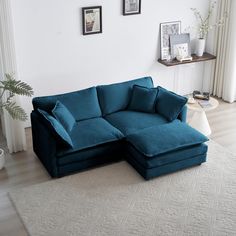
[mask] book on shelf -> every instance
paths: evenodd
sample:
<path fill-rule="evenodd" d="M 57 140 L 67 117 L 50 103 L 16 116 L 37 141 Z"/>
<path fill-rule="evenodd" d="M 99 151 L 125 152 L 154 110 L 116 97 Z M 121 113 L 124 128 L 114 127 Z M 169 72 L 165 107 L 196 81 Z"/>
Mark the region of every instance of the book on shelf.
<path fill-rule="evenodd" d="M 205 100 L 200 100 L 202 101 L 198 101 L 199 105 L 203 108 L 208 108 L 212 107 L 212 105 L 209 101 Z"/>

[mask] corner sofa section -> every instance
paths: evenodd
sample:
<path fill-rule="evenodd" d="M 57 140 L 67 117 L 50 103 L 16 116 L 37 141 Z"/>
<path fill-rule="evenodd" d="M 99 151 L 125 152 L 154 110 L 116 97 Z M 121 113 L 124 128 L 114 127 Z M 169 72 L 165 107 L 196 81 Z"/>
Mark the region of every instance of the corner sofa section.
<path fill-rule="evenodd" d="M 147 159 L 141 155 L 135 145 L 131 140 L 130 135 L 136 135 L 140 132 L 150 129 L 149 132 L 159 126 L 169 125 L 176 121 L 176 128 L 181 123 L 186 123 L 187 109 L 185 105 L 175 120 L 171 122 L 162 115 L 156 112 L 144 112 L 128 109 L 134 86 L 142 86 L 150 89 L 154 87 L 151 76 L 138 79 L 116 84 L 98 86 L 74 92 L 51 96 L 37 97 L 33 98 L 33 110 L 31 115 L 33 146 L 34 151 L 52 177 L 59 177 L 105 163 L 117 161 L 126 158 L 138 171 L 144 178 L 148 179 L 159 175 L 163 172 L 148 174 L 144 171 L 139 171 L 140 168 L 149 169 L 149 167 L 139 157 L 140 156 L 145 160 Z M 74 145 L 69 146 L 62 140 L 51 126 L 51 120 L 45 120 L 40 111 L 43 110 L 47 115 L 53 119 L 53 110 L 58 101 L 64 104 L 75 120 L 75 124 L 72 129 L 68 133 Z M 187 145 L 187 149 L 193 149 L 193 155 L 196 146 L 204 143 L 207 139 L 201 139 L 201 143 Z M 168 152 L 178 153 L 178 149 L 186 149 L 186 146 L 179 147 L 175 150 L 168 151 L 165 155 L 169 155 Z M 174 170 L 170 168 L 168 173 L 181 168 L 177 166 Z M 183 162 L 185 158 L 184 151 L 182 155 Z M 133 163 L 137 163 L 138 157 L 140 161 L 138 165 Z M 192 165 L 201 164 L 193 162 Z M 208 151 L 205 147 L 204 154 Z M 196 131 L 192 129 L 191 132 L 195 133 Z M 191 129 L 186 125 L 187 129 Z M 159 158 L 158 154 L 155 158 Z M 165 168 L 160 166 L 157 168 Z M 156 142 L 159 142 L 157 137 Z M 206 161 L 202 159 L 201 162 Z"/>

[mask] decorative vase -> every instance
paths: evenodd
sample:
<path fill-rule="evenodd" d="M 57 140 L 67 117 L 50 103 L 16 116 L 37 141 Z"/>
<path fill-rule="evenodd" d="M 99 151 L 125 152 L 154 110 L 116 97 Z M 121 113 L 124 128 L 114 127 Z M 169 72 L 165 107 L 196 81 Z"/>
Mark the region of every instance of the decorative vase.
<path fill-rule="evenodd" d="M 205 50 L 205 46 L 206 40 L 204 39 L 197 39 L 196 46 L 196 55 L 199 57 L 203 56 L 203 54 Z"/>
<path fill-rule="evenodd" d="M 5 163 L 5 154 L 3 149 L 0 149 L 0 170 L 4 167 Z"/>

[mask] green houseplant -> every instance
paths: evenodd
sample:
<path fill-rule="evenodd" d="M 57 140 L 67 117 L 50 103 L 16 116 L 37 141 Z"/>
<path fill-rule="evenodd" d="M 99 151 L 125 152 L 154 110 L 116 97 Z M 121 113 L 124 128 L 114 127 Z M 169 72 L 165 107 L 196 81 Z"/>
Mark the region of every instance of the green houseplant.
<path fill-rule="evenodd" d="M 31 97 L 33 94 L 33 89 L 26 83 L 19 80 L 16 80 L 13 75 L 9 74 L 5 74 L 5 80 L 0 80 L 0 113 L 2 116 L 3 110 L 6 110 L 13 119 L 22 121 L 26 121 L 28 118 L 26 113 L 24 109 L 15 103 L 14 99 L 15 95 L 26 96 Z M 4 166 L 5 159 L 4 158 L 4 152 L 5 151 L 0 148 L 0 168 L 1 170 Z"/>

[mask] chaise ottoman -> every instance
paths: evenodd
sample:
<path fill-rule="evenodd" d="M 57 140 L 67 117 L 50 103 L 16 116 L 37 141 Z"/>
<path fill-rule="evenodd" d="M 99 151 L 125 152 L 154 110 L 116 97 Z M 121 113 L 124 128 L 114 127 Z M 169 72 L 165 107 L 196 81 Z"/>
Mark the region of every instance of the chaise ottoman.
<path fill-rule="evenodd" d="M 175 120 L 174 122 L 167 124 L 147 128 L 127 136 L 127 142 L 128 140 L 127 148 L 128 150 L 127 161 L 147 180 L 161 175 L 173 172 L 189 167 L 200 164 L 206 161 L 207 151 L 208 147 L 205 143 L 209 139 L 202 134 L 185 123 Z"/>

